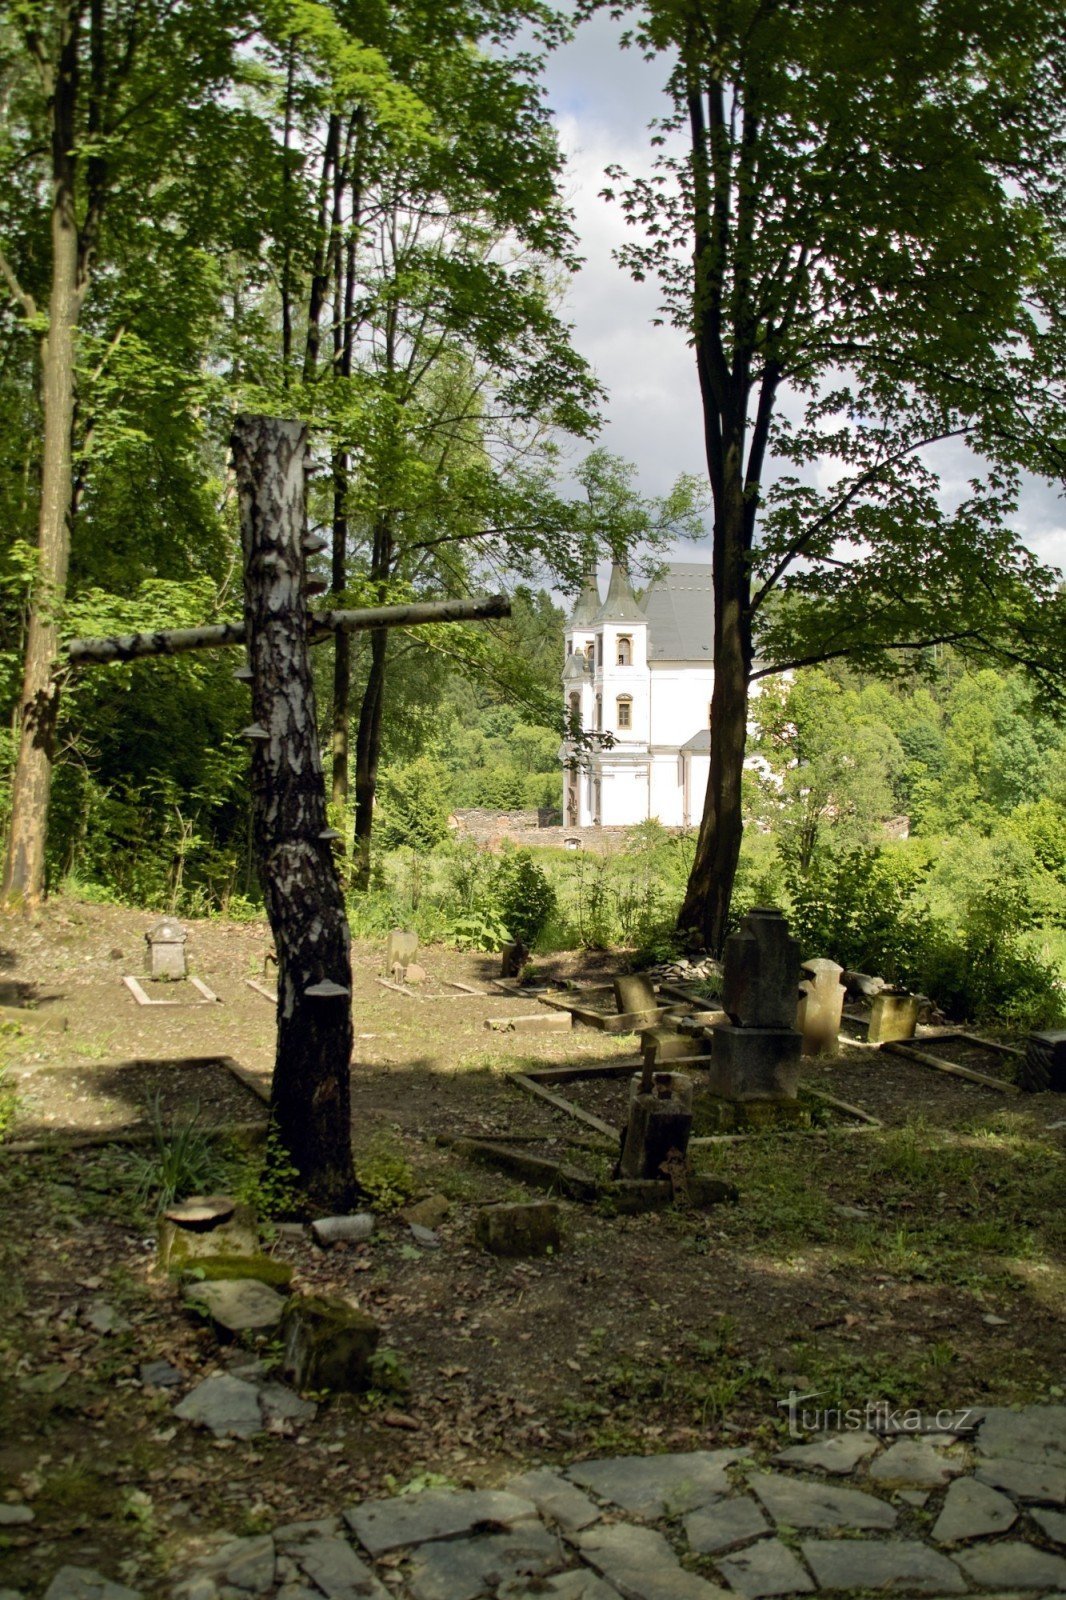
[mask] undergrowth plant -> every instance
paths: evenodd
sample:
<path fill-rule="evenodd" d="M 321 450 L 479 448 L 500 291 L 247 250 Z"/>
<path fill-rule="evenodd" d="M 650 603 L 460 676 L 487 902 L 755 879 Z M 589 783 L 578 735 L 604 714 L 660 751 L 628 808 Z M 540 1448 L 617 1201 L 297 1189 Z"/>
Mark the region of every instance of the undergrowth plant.
<path fill-rule="evenodd" d="M 218 1185 L 225 1171 L 225 1164 L 213 1134 L 204 1124 L 200 1106 L 196 1104 L 190 1117 L 181 1123 L 165 1118 L 158 1092 L 149 1099 L 147 1108 L 151 1141 L 147 1150 L 132 1152 L 130 1170 L 138 1203 L 158 1214 L 179 1199 L 194 1193 L 208 1192 Z"/>

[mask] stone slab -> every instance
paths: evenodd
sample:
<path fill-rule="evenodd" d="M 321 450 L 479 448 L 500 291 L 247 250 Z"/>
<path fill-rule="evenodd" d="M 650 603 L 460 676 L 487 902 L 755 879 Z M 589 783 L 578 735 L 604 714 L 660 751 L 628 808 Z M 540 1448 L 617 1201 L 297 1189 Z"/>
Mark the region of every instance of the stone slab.
<path fill-rule="evenodd" d="M 981 1455 L 998 1459 L 1008 1458 L 1066 1468 L 1066 1406 L 1033 1405 L 1016 1409 L 994 1407 L 987 1409 L 977 1433 L 976 1446 Z"/>
<path fill-rule="evenodd" d="M 506 1491 L 532 1501 L 540 1514 L 552 1520 L 569 1532 L 577 1532 L 599 1520 L 601 1512 L 588 1497 L 564 1478 L 547 1467 L 528 1472 L 506 1483 Z"/>
<path fill-rule="evenodd" d="M 868 1476 L 872 1482 L 908 1488 L 938 1488 L 963 1469 L 962 1464 L 949 1460 L 925 1438 L 899 1440 L 869 1465 Z"/>
<path fill-rule="evenodd" d="M 712 1056 L 704 1087 L 709 1093 L 735 1100 L 795 1100 L 799 1082 L 802 1035 L 794 1029 L 765 1027 L 737 1027 L 726 1025 L 713 1030 Z"/>
<path fill-rule="evenodd" d="M 558 1537 L 538 1522 L 526 1522 L 504 1532 L 466 1539 L 448 1539 L 422 1544 L 412 1558 L 407 1586 L 415 1600 L 474 1600 L 497 1591 L 500 1583 L 521 1581 L 527 1583 L 564 1566 L 565 1556 Z"/>
<path fill-rule="evenodd" d="M 110 1580 L 95 1570 L 75 1565 L 65 1565 L 56 1573 L 44 1594 L 44 1600 L 141 1600 L 140 1592 Z"/>
<path fill-rule="evenodd" d="M 1066 1505 L 1066 1468 L 1014 1458 L 980 1461 L 973 1474 L 979 1481 L 1005 1490 L 1021 1500 L 1056 1505 Z"/>
<path fill-rule="evenodd" d="M 504 1584 L 498 1592 L 500 1600 L 619 1600 L 619 1591 L 586 1567 L 552 1575 L 544 1579 L 535 1580 L 535 1587 L 528 1586 L 522 1581 Z"/>
<path fill-rule="evenodd" d="M 745 1452 L 721 1451 L 606 1458 L 579 1463 L 569 1469 L 567 1476 L 603 1499 L 650 1520 L 692 1511 L 729 1492 L 730 1486 L 725 1470 Z"/>
<path fill-rule="evenodd" d="M 34 1514 L 31 1508 L 25 1504 L 0 1502 L 0 1528 L 11 1527 L 31 1524 L 34 1520 Z"/>
<path fill-rule="evenodd" d="M 295 1558 L 305 1574 L 329 1600 L 386 1600 L 388 1592 L 369 1567 L 356 1554 L 346 1539 L 335 1535 L 319 1534 L 308 1539 L 296 1549 Z"/>
<path fill-rule="evenodd" d="M 1030 1511 L 1030 1516 L 1047 1538 L 1058 1544 L 1066 1546 L 1066 1514 L 1034 1507 Z"/>
<path fill-rule="evenodd" d="M 286 1305 L 285 1298 L 255 1278 L 198 1282 L 188 1285 L 183 1293 L 184 1300 L 195 1310 L 204 1310 L 216 1326 L 230 1333 L 268 1331 L 278 1326 Z"/>
<path fill-rule="evenodd" d="M 749 1485 L 774 1521 L 794 1528 L 826 1530 L 842 1528 L 877 1529 L 886 1530 L 894 1527 L 897 1519 L 896 1511 L 885 1502 L 863 1491 L 817 1482 L 810 1482 L 776 1473 L 753 1476 Z"/>
<path fill-rule="evenodd" d="M 682 1569 L 672 1548 L 664 1537 L 655 1530 L 623 1524 L 598 1526 L 577 1536 L 577 1543 L 583 1558 L 611 1583 L 624 1600 L 729 1600 L 729 1595 L 720 1586 Z"/>
<path fill-rule="evenodd" d="M 731 1589 L 753 1600 L 768 1597 L 812 1592 L 815 1586 L 796 1555 L 777 1538 L 762 1540 L 715 1562 L 716 1568 L 727 1581 Z"/>
<path fill-rule="evenodd" d="M 724 1553 L 770 1531 L 770 1526 L 755 1500 L 746 1495 L 722 1500 L 689 1514 L 683 1522 L 690 1549 L 699 1554 Z"/>
<path fill-rule="evenodd" d="M 777 1457 L 778 1461 L 807 1469 L 813 1468 L 836 1475 L 850 1474 L 861 1461 L 874 1454 L 880 1449 L 879 1441 L 866 1432 L 854 1431 L 827 1435 L 805 1444 L 794 1445 L 780 1452 Z"/>
<path fill-rule="evenodd" d="M 1053 1586 L 1066 1588 L 1066 1558 L 1018 1541 L 1006 1541 L 958 1553 L 953 1558 L 971 1581 L 985 1587 L 1006 1586 L 1016 1589 L 1047 1589 Z"/>
<path fill-rule="evenodd" d="M 174 1415 L 180 1419 L 209 1428 L 216 1436 L 249 1439 L 262 1430 L 263 1425 L 257 1389 L 254 1385 L 225 1374 L 215 1374 L 198 1385 L 175 1408 Z"/>
<path fill-rule="evenodd" d="M 537 1518 L 536 1507 L 532 1500 L 500 1491 L 427 1490 L 421 1494 L 361 1503 L 344 1510 L 345 1520 L 371 1555 L 377 1557 L 393 1550 L 472 1533 L 481 1526 L 496 1530 L 508 1529 L 524 1521 Z"/>
<path fill-rule="evenodd" d="M 1007 1496 L 987 1485 L 968 1477 L 955 1480 L 948 1489 L 941 1512 L 932 1530 L 932 1538 L 938 1543 L 947 1544 L 1006 1532 L 1017 1519 L 1018 1509 Z"/>
<path fill-rule="evenodd" d="M 804 1540 L 800 1546 L 821 1590 L 873 1589 L 886 1593 L 945 1596 L 965 1592 L 967 1587 L 957 1567 L 945 1556 L 914 1540 L 885 1541 L 846 1540 Z"/>

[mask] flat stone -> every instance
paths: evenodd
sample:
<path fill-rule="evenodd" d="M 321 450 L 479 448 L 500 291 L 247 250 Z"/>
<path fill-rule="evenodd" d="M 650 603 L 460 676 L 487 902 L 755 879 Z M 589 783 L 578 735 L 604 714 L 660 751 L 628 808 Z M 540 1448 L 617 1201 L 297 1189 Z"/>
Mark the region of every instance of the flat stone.
<path fill-rule="evenodd" d="M 385 1600 L 388 1592 L 371 1570 L 356 1554 L 345 1538 L 320 1534 L 312 1537 L 298 1547 L 296 1557 L 304 1573 L 329 1600 L 359 1600 L 362 1596 L 372 1600 Z"/>
<path fill-rule="evenodd" d="M 777 1538 L 762 1540 L 715 1562 L 716 1567 L 732 1588 L 752 1600 L 764 1597 L 810 1592 L 814 1590 L 813 1582 L 794 1553 Z"/>
<path fill-rule="evenodd" d="M 697 1554 L 710 1554 L 729 1551 L 769 1531 L 769 1525 L 756 1502 L 747 1496 L 726 1499 L 691 1513 L 683 1520 L 689 1547 Z"/>
<path fill-rule="evenodd" d="M 94 1300 L 83 1313 L 82 1319 L 86 1326 L 102 1335 L 123 1331 L 129 1327 L 128 1321 L 108 1302 L 101 1300 Z"/>
<path fill-rule="evenodd" d="M 525 1522 L 507 1531 L 468 1539 L 450 1539 L 422 1544 L 412 1558 L 408 1586 L 415 1600 L 471 1600 L 496 1591 L 501 1583 L 533 1580 L 564 1565 L 565 1558 L 558 1537 L 538 1522 Z"/>
<path fill-rule="evenodd" d="M 903 1487 L 926 1488 L 940 1487 L 954 1475 L 963 1470 L 962 1464 L 945 1460 L 942 1451 L 937 1451 L 927 1439 L 900 1439 L 869 1465 L 868 1474 L 871 1481 Z"/>
<path fill-rule="evenodd" d="M 180 1419 L 207 1427 L 218 1437 L 252 1438 L 264 1428 L 256 1386 L 226 1374 L 215 1374 L 198 1385 L 175 1408 L 174 1415 Z"/>
<path fill-rule="evenodd" d="M 22 1592 L 7 1588 L 0 1588 L 0 1600 L 24 1600 L 24 1596 Z M 614 1596 L 608 1591 L 608 1600 L 614 1600 Z M 599 1600 L 599 1597 L 592 1597 L 590 1592 L 590 1600 Z M 575 1600 L 583 1600 L 579 1593 Z"/>
<path fill-rule="evenodd" d="M 1034 1507 L 1030 1511 L 1030 1515 L 1044 1534 L 1055 1543 L 1066 1545 L 1066 1514 L 1048 1510 L 1039 1509 Z"/>
<path fill-rule="evenodd" d="M 500 1600 L 619 1600 L 618 1590 L 586 1568 L 572 1570 L 536 1580 L 536 1588 L 527 1586 L 523 1580 L 503 1585 L 498 1592 Z"/>
<path fill-rule="evenodd" d="M 74 1565 L 65 1565 L 56 1573 L 44 1594 L 43 1600 L 142 1600 L 140 1592 L 114 1582 L 92 1569 Z"/>
<path fill-rule="evenodd" d="M 744 1452 L 721 1451 L 606 1458 L 579 1463 L 568 1468 L 568 1476 L 575 1482 L 628 1511 L 652 1520 L 668 1515 L 692 1511 L 729 1492 L 730 1484 L 726 1474 L 727 1467 L 739 1459 Z"/>
<path fill-rule="evenodd" d="M 506 1486 L 507 1492 L 531 1500 L 541 1515 L 548 1518 L 569 1532 L 575 1532 L 589 1526 L 600 1519 L 601 1513 L 591 1500 L 572 1484 L 548 1467 L 528 1472 L 509 1481 Z"/>
<path fill-rule="evenodd" d="M 399 1218 L 409 1224 L 415 1224 L 432 1229 L 437 1228 L 450 1212 L 450 1202 L 441 1194 L 431 1194 L 401 1209 L 398 1214 Z"/>
<path fill-rule="evenodd" d="M 964 1592 L 966 1587 L 957 1567 L 947 1557 L 914 1540 L 884 1541 L 846 1540 L 804 1540 L 801 1546 L 804 1557 L 814 1573 L 820 1590 L 876 1589 L 887 1593 L 899 1589 L 909 1595 L 946 1595 Z"/>
<path fill-rule="evenodd" d="M 899 1490 L 898 1499 L 910 1506 L 920 1509 L 926 1506 L 930 1498 L 930 1492 L 922 1490 Z"/>
<path fill-rule="evenodd" d="M 627 1600 L 730 1600 L 721 1587 L 681 1568 L 673 1549 L 661 1534 L 651 1529 L 621 1524 L 597 1526 L 576 1536 L 580 1554 Z"/>
<path fill-rule="evenodd" d="M 203 1310 L 217 1327 L 234 1334 L 238 1333 L 271 1330 L 279 1325 L 286 1303 L 285 1298 L 255 1278 L 193 1283 L 184 1288 L 183 1298 L 194 1310 Z"/>
<path fill-rule="evenodd" d="M 162 1359 L 140 1364 L 139 1375 L 141 1382 L 151 1387 L 164 1388 L 180 1386 L 184 1379 L 183 1373 L 168 1361 Z"/>
<path fill-rule="evenodd" d="M 267 1427 L 277 1429 L 288 1422 L 301 1425 L 313 1421 L 317 1413 L 317 1403 L 302 1398 L 284 1385 L 273 1383 L 259 1385 L 259 1399 L 263 1420 Z"/>
<path fill-rule="evenodd" d="M 1066 1505 L 1066 1469 L 1051 1465 L 1011 1458 L 1000 1460 L 980 1461 L 973 1475 L 980 1481 L 1006 1490 L 1020 1500 Z"/>
<path fill-rule="evenodd" d="M 273 1537 L 268 1534 L 226 1540 L 213 1551 L 197 1560 L 193 1566 L 196 1572 L 248 1594 L 262 1594 L 273 1587 L 275 1578 L 275 1549 Z"/>
<path fill-rule="evenodd" d="M 484 1250 L 501 1257 L 523 1257 L 549 1255 L 557 1252 L 561 1244 L 559 1205 L 552 1201 L 495 1204 L 481 1207 L 475 1219 L 475 1238 Z"/>
<path fill-rule="evenodd" d="M 34 1520 L 34 1513 L 30 1507 L 20 1503 L 16 1504 L 0 1502 L 0 1528 L 31 1524 Z"/>
<path fill-rule="evenodd" d="M 409 1231 L 415 1242 L 422 1247 L 431 1249 L 440 1248 L 440 1237 L 434 1229 L 418 1223 L 409 1223 Z"/>
<path fill-rule="evenodd" d="M 982 1455 L 1000 1460 L 1008 1458 L 1066 1468 L 1066 1405 L 1044 1406 L 1032 1405 L 1015 1410 L 999 1407 L 987 1408 L 977 1433 L 976 1447 Z"/>
<path fill-rule="evenodd" d="M 772 1473 L 753 1477 L 749 1485 L 775 1522 L 795 1528 L 814 1528 L 820 1530 L 851 1527 L 856 1528 L 889 1529 L 895 1526 L 898 1515 L 891 1506 L 871 1495 L 858 1490 L 792 1478 L 782 1474 Z"/>
<path fill-rule="evenodd" d="M 1019 1541 L 1006 1541 L 980 1548 L 957 1553 L 954 1559 L 972 1581 L 986 1587 L 1004 1585 L 1024 1589 L 1043 1589 L 1066 1586 L 1066 1559 Z"/>
<path fill-rule="evenodd" d="M 338 1243 L 359 1242 L 369 1239 L 373 1234 L 375 1222 L 374 1216 L 370 1213 L 363 1212 L 350 1215 L 320 1218 L 311 1222 L 311 1231 L 317 1243 L 324 1246 Z"/>
<path fill-rule="evenodd" d="M 791 1446 L 778 1454 L 778 1461 L 805 1468 L 815 1468 L 829 1473 L 842 1475 L 851 1473 L 860 1462 L 880 1449 L 880 1443 L 868 1433 L 855 1431 L 828 1435 L 805 1444 Z"/>
<path fill-rule="evenodd" d="M 536 1507 L 531 1499 L 499 1491 L 427 1490 L 419 1494 L 361 1503 L 344 1510 L 345 1519 L 365 1548 L 375 1558 L 391 1550 L 469 1534 L 482 1526 L 499 1531 L 536 1518 Z"/>
<path fill-rule="evenodd" d="M 950 1485 L 940 1514 L 932 1530 L 932 1539 L 941 1544 L 952 1543 L 1005 1532 L 1017 1520 L 1018 1510 L 1009 1498 L 991 1487 L 967 1477 L 958 1479 Z"/>
<path fill-rule="evenodd" d="M 315 1536 L 330 1536 L 339 1532 L 340 1520 L 335 1515 L 322 1518 L 298 1520 L 280 1525 L 273 1530 L 273 1536 L 277 1546 L 286 1547 Z"/>

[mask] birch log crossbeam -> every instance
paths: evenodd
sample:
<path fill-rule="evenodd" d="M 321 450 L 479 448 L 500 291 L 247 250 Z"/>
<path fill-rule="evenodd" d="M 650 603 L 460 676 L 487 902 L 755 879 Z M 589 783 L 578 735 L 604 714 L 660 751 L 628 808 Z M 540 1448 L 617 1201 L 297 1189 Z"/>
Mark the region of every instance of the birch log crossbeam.
<path fill-rule="evenodd" d="M 511 603 L 505 596 L 490 596 L 479 599 L 437 601 L 350 610 L 330 610 L 312 614 L 308 620 L 308 637 L 313 642 L 337 632 L 358 632 L 381 628 L 406 627 L 510 617 Z M 240 645 L 247 641 L 244 622 L 230 622 L 213 625 L 71 640 L 62 649 L 69 664 L 102 664 Z"/>

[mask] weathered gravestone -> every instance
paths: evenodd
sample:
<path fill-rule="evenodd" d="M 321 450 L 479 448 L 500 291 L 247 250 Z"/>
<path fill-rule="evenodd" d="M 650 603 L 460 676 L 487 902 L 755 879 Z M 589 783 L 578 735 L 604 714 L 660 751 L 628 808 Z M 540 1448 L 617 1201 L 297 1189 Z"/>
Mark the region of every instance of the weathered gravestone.
<path fill-rule="evenodd" d="M 885 988 L 872 999 L 867 1043 L 882 1043 L 913 1038 L 917 1027 L 919 1011 L 919 998 L 915 995 Z"/>
<path fill-rule="evenodd" d="M 713 1029 L 713 1048 L 708 1087 L 712 1094 L 735 1100 L 795 1100 L 797 1096 L 802 1035 L 795 1029 L 799 986 L 799 945 L 790 935 L 784 914 L 774 908 L 755 908 L 744 917 L 740 930 L 725 942 L 724 957 L 723 1006 L 731 1022 Z"/>
<path fill-rule="evenodd" d="M 659 1016 L 659 1004 L 652 981 L 643 974 L 615 977 L 613 985 L 618 1013 L 633 1016 L 638 1022 L 642 1019 L 650 1023 Z"/>
<path fill-rule="evenodd" d="M 1028 1037 L 1025 1057 L 1019 1072 L 1020 1087 L 1029 1092 L 1066 1092 L 1066 1030 L 1033 1031 Z"/>
<path fill-rule="evenodd" d="M 661 1071 L 650 1072 L 646 1064 L 643 1074 L 634 1074 L 630 1084 L 628 1119 L 616 1172 L 617 1177 L 631 1179 L 655 1179 L 661 1177 L 664 1164 L 671 1158 L 684 1162 L 691 1133 L 693 1114 L 693 1083 L 690 1077 L 679 1072 Z"/>
<path fill-rule="evenodd" d="M 418 950 L 418 936 L 409 930 L 395 929 L 389 933 L 384 975 L 404 981 L 409 964 L 413 962 Z"/>
<path fill-rule="evenodd" d="M 148 953 L 149 976 L 156 980 L 184 980 L 187 976 L 186 948 L 187 934 L 179 922 L 171 918 L 164 918 L 145 934 Z"/>
<path fill-rule="evenodd" d="M 828 959 L 816 958 L 803 963 L 802 971 L 805 975 L 800 985 L 801 994 L 797 1014 L 797 1025 L 803 1037 L 802 1053 L 806 1056 L 835 1055 L 839 1047 L 839 1033 L 845 989 L 841 980 L 842 966 Z"/>

